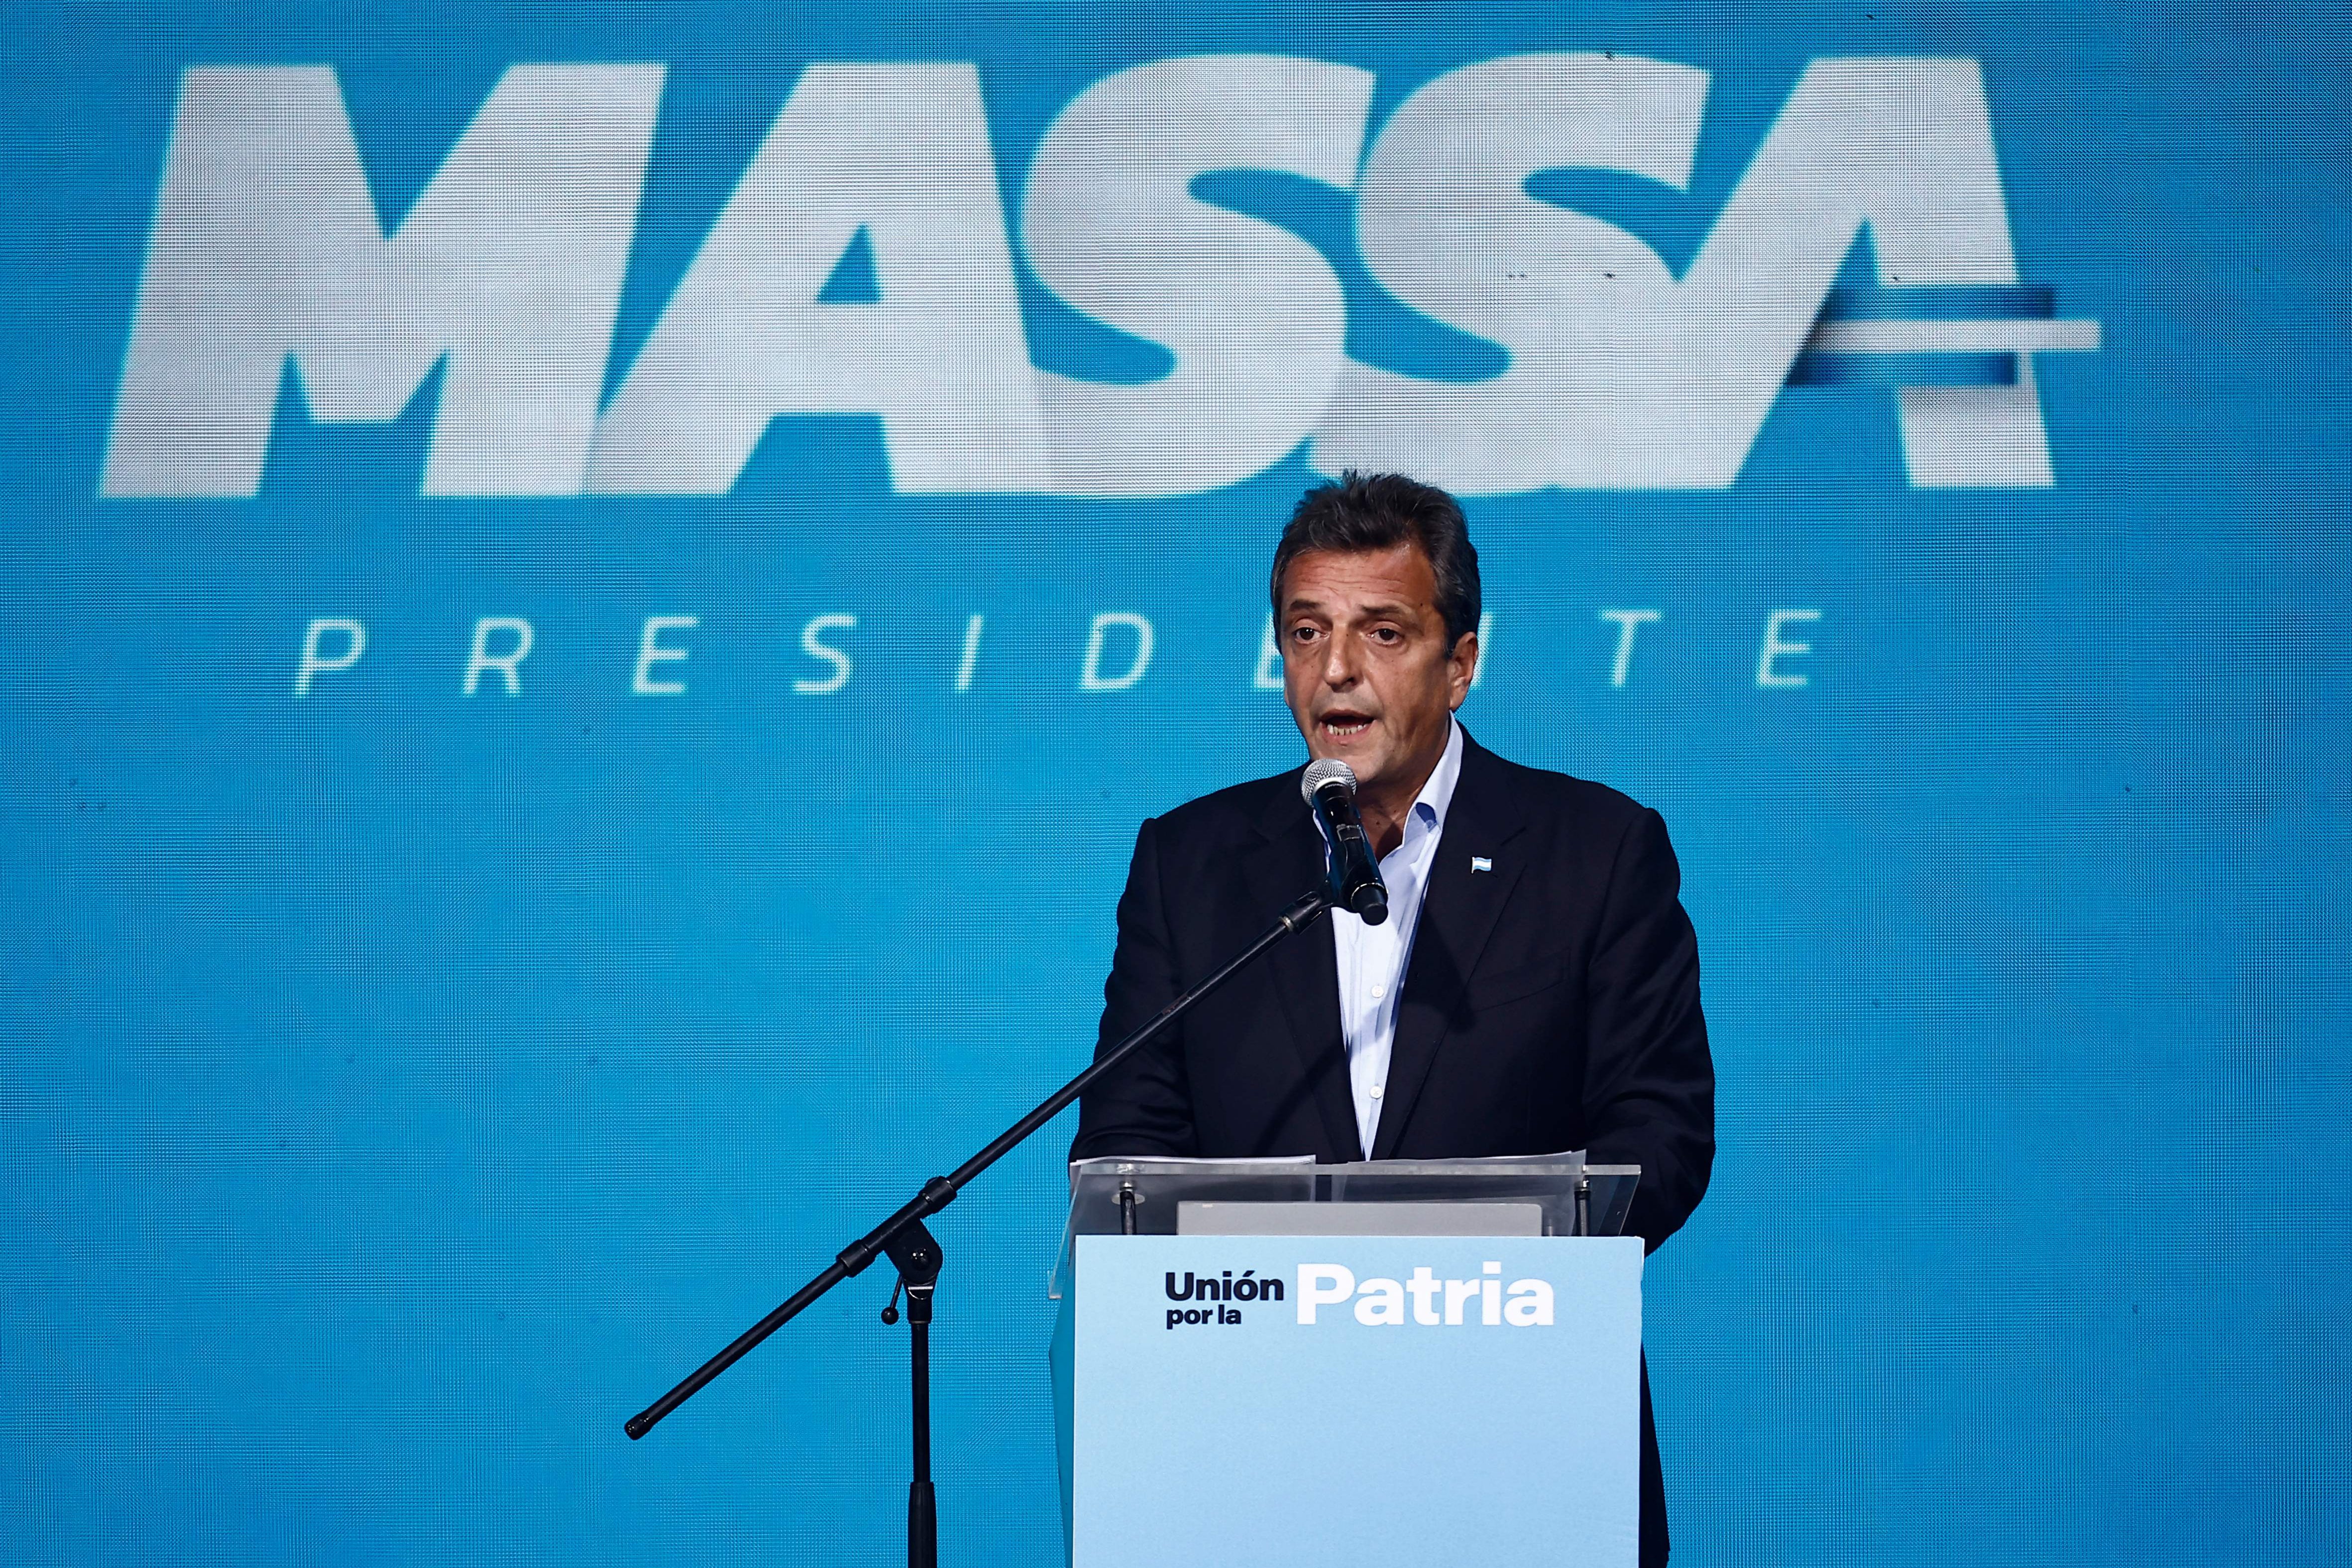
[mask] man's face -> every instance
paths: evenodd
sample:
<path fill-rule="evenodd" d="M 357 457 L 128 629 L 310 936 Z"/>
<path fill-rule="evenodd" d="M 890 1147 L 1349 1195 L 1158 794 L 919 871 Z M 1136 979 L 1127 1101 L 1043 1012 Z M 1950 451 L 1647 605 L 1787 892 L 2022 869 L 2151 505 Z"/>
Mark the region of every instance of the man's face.
<path fill-rule="evenodd" d="M 1309 552 L 1294 559 L 1284 571 L 1278 631 L 1285 659 L 1285 696 L 1314 758 L 1344 760 L 1355 771 L 1360 789 L 1376 795 L 1418 789 L 1444 752 L 1448 715 L 1466 696 L 1478 652 L 1475 634 L 1451 644 L 1436 604 L 1434 574 L 1419 545 L 1409 542 L 1384 550 L 1360 552 Z"/>

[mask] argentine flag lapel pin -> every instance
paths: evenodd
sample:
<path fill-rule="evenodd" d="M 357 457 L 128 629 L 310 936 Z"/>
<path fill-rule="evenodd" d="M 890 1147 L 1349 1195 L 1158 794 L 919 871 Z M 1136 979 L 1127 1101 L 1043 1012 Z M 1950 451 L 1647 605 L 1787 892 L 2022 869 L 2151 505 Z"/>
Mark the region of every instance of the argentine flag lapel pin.
<path fill-rule="evenodd" d="M 1490 858 L 1480 856 L 1473 856 L 1470 862 L 1472 873 L 1491 872 L 1493 868 L 1493 863 Z"/>

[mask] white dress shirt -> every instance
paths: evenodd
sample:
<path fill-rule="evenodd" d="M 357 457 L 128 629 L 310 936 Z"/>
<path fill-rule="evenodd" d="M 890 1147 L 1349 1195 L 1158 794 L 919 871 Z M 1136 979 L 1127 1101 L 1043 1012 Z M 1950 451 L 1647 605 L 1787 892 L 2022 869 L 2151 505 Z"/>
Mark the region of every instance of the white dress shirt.
<path fill-rule="evenodd" d="M 1331 915 L 1336 941 L 1339 1006 L 1355 1110 L 1364 1157 L 1372 1148 L 1387 1085 L 1398 1002 L 1426 884 L 1459 774 L 1464 744 L 1463 731 L 1449 716 L 1449 738 L 1442 757 L 1407 814 L 1401 843 L 1379 862 L 1391 911 L 1385 924 L 1370 926 L 1353 913 L 1335 908 Z"/>

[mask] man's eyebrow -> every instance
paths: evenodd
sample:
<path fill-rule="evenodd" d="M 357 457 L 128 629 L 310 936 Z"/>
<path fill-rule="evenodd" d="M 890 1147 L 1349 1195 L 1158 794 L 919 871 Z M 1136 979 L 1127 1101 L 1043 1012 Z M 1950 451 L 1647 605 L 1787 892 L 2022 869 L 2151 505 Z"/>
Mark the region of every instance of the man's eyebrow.
<path fill-rule="evenodd" d="M 1367 619 L 1388 618 L 1412 620 L 1418 613 L 1417 606 L 1400 602 L 1370 604 L 1360 606 L 1360 616 Z M 1327 607 L 1319 601 L 1300 596 L 1287 601 L 1284 607 L 1286 614 L 1305 611 L 1324 611 Z"/>

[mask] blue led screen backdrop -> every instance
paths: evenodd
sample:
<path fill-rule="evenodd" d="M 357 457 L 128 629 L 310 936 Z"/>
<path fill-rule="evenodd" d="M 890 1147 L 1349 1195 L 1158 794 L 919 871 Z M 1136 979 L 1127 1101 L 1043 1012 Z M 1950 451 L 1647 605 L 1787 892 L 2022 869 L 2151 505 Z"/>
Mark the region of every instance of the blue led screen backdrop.
<path fill-rule="evenodd" d="M 1486 663 L 1463 720 L 1504 755 L 1612 783 L 1664 813 L 1683 862 L 1722 1089 L 1714 1189 L 1646 1274 L 1646 1333 L 1679 1563 L 2341 1563 L 2352 1551 L 2347 726 L 2352 665 L 2345 18 L 2333 7 L 1830 7 L 1063 5 L 101 6 L 6 8 L 0 404 L 0 1535 L 14 1563 L 887 1562 L 901 1550 L 903 1350 L 873 1274 L 834 1295 L 639 1445 L 619 1423 L 1085 1059 L 1129 851 L 1142 817 L 1302 755 L 1276 691 L 1263 575 L 1282 516 L 1318 474 L 1402 467 L 1463 495 L 1486 574 Z M 1066 1123 L 992 1173 L 942 1219 L 940 1422 L 945 1559 L 1049 1564 L 1061 1552 L 1044 1359 Z"/>

